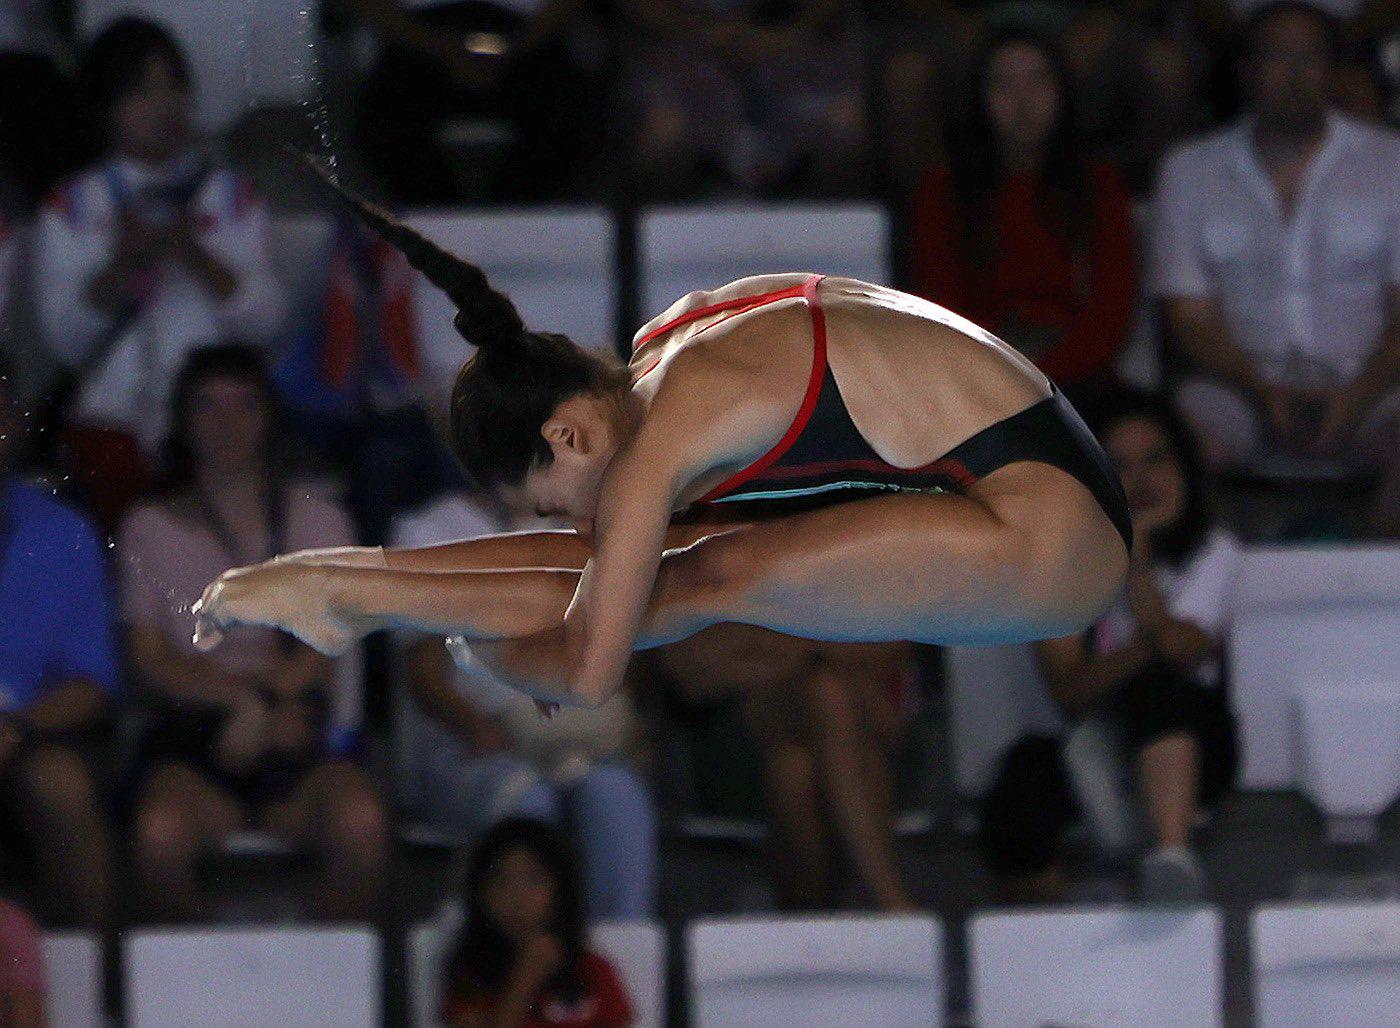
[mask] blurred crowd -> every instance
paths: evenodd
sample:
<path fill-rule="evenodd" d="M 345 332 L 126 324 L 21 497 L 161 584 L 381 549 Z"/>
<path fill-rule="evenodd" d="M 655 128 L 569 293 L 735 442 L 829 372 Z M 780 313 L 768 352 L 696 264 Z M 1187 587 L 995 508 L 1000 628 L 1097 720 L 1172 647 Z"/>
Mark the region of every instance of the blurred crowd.
<path fill-rule="evenodd" d="M 340 225 L 310 303 L 297 304 L 275 272 L 269 205 L 237 126 L 195 117 L 204 53 L 169 25 L 131 15 L 84 32 L 74 4 L 0 3 L 0 296 L 6 327 L 0 402 L 0 893 L 25 902 L 45 924 L 94 926 L 209 917 L 207 861 L 253 830 L 314 859 L 307 913 L 328 920 L 380 918 L 395 826 L 409 822 L 488 853 L 462 886 L 473 910 L 450 961 L 444 1005 L 462 1019 L 483 994 L 526 1009 L 542 989 L 574 1002 L 586 991 L 623 1020 L 629 1004 L 605 962 L 582 951 L 578 919 L 653 913 L 659 876 L 658 720 L 729 758 L 740 734 L 771 849 L 772 901 L 797 910 L 855 903 L 900 911 L 918 903 L 896 860 L 897 757 L 936 679 L 936 663 L 904 646 L 831 646 L 726 625 L 637 660 L 632 687 L 603 708 L 541 721 L 530 702 L 451 659 L 439 640 L 400 635 L 334 661 L 273 630 L 240 628 L 210 654 L 193 649 L 189 606 L 220 571 L 294 549 L 354 544 L 414 546 L 519 527 L 491 498 L 470 492 L 433 431 L 408 269 L 383 245 Z M 671 0 L 326 0 L 319 16 L 338 158 L 396 206 L 839 198 L 884 203 L 896 224 L 898 284 L 984 325 L 1036 361 L 1088 416 L 1124 479 L 1139 539 L 1124 596 L 1090 633 L 1037 646 L 1045 686 L 1067 716 L 1110 720 L 1149 827 L 1139 866 L 1143 895 L 1183 900 L 1205 891 L 1191 832 L 1232 784 L 1236 759 L 1222 647 L 1240 538 L 1210 505 L 1217 484 L 1236 476 L 1361 485 L 1350 533 L 1400 536 L 1400 134 L 1400 4 L 1380 0 L 1083 3 L 796 0 L 786 3 Z M 1009 897 L 1063 895 L 1062 836 L 1078 815 L 1059 738 L 1026 737 L 1007 754 L 980 811 L 982 857 Z M 1125 353 L 1142 337 L 1155 358 L 1151 393 L 1124 384 Z M 21 953 L 32 923 L 1 905 L 0 952 Z"/>

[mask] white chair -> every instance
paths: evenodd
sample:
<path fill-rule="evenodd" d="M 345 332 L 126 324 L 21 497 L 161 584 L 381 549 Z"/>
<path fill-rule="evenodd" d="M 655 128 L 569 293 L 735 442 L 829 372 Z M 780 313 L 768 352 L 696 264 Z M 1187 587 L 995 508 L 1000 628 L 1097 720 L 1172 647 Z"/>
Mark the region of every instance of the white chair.
<path fill-rule="evenodd" d="M 1241 562 L 1232 600 L 1233 611 L 1237 616 L 1258 611 L 1334 605 L 1389 604 L 1400 602 L 1400 546 L 1367 545 L 1289 546 L 1252 546 L 1246 549 Z"/>
<path fill-rule="evenodd" d="M 686 938 L 690 975 L 690 1002 L 693 1023 L 702 1028 L 791 1024 L 811 1028 L 874 1024 L 887 1028 L 940 1024 L 944 1018 L 943 931 L 936 919 L 921 916 L 881 917 L 834 916 L 760 919 L 704 919 L 688 925 Z"/>
<path fill-rule="evenodd" d="M 510 296 L 531 330 L 563 333 L 584 348 L 615 353 L 617 308 L 614 221 L 605 210 L 575 208 L 534 209 L 502 212 L 465 211 L 421 213 L 408 218 L 409 223 L 444 247 L 483 268 L 493 285 Z M 452 327 L 453 307 L 443 294 L 420 278 L 416 298 L 420 341 L 430 376 L 444 393 L 459 365 L 473 350 Z"/>
<path fill-rule="evenodd" d="M 945 652 L 945 668 L 947 672 L 954 782 L 959 796 L 977 797 L 989 789 L 999 761 L 1014 742 L 1029 731 L 1059 737 L 1065 730 L 1065 722 L 1044 686 L 1032 646 L 1020 644 L 989 647 L 949 646 Z"/>
<path fill-rule="evenodd" d="M 1369 1028 L 1400 1023 L 1400 902 L 1268 907 L 1256 909 L 1251 919 L 1255 1021 L 1262 1028 Z"/>
<path fill-rule="evenodd" d="M 878 283 L 889 282 L 889 231 L 885 211 L 878 206 L 862 204 L 746 204 L 734 205 L 655 209 L 643 215 L 639 225 L 640 290 L 643 322 L 660 313 L 686 293 L 699 288 L 712 288 L 747 275 L 788 271 L 810 271 L 850 276 Z"/>
<path fill-rule="evenodd" d="M 1140 1028 L 1220 1025 L 1223 1017 L 1222 920 L 1215 909 L 1080 908 L 1047 912 L 1012 912 L 980 915 L 970 927 L 970 957 L 974 1020 L 982 1028 L 1020 1028 L 1047 1023 Z"/>
<path fill-rule="evenodd" d="M 651 920 L 619 920 L 594 923 L 590 931 L 591 944 L 616 967 L 622 977 L 637 1015 L 636 1028 L 658 1028 L 665 1023 L 666 939 L 663 927 Z"/>
<path fill-rule="evenodd" d="M 597 922 L 590 928 L 590 945 L 609 960 L 621 975 L 637 1015 L 636 1028 L 659 1028 L 665 1021 L 666 945 L 664 928 L 650 920 Z M 409 933 L 407 944 L 409 969 L 411 1022 L 414 1028 L 434 1028 L 440 1023 L 434 1010 L 447 953 L 446 948 L 463 923 L 460 905 L 448 903 L 435 921 L 418 924 Z"/>
<path fill-rule="evenodd" d="M 304 928 L 153 930 L 132 933 L 125 942 L 124 969 L 129 1020 L 133 1026 L 216 1025 L 226 1028 L 283 1028 L 290 1025 L 347 1028 L 382 1024 L 380 937 L 371 928 Z"/>
<path fill-rule="evenodd" d="M 46 932 L 41 939 L 41 947 L 46 995 L 45 999 L 48 1022 L 58 1028 L 99 1028 L 105 1023 L 102 1000 L 102 982 L 103 976 L 101 943 L 97 935 L 82 931 Z"/>
<path fill-rule="evenodd" d="M 75 14 L 80 37 L 89 41 L 115 19 L 125 15 L 139 15 L 162 23 L 177 39 L 191 64 L 196 86 L 196 122 L 202 128 L 216 133 L 224 130 L 256 104 L 293 105 L 317 96 L 318 87 L 319 3 L 308 0 L 259 0 L 253 3 L 171 2 L 167 0 L 79 0 Z"/>
<path fill-rule="evenodd" d="M 1231 631 L 1232 699 L 1239 722 L 1242 747 L 1241 784 L 1248 789 L 1290 789 L 1303 781 L 1305 765 L 1300 711 L 1303 694 L 1313 692 L 1314 683 L 1329 683 L 1329 688 L 1369 682 L 1394 683 L 1394 669 L 1400 666 L 1400 639 L 1392 628 L 1400 616 L 1400 546 L 1257 547 L 1246 550 L 1232 600 L 1233 622 Z"/>

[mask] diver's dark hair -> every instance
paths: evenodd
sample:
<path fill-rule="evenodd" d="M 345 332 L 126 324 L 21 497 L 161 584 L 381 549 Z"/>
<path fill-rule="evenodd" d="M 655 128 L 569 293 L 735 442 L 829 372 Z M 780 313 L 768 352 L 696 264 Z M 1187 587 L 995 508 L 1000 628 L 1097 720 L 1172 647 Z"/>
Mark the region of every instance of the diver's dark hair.
<path fill-rule="evenodd" d="M 553 909 L 546 930 L 558 937 L 564 952 L 560 967 L 546 987 L 560 998 L 574 1003 L 582 997 L 581 959 L 585 948 L 585 914 L 577 861 L 568 843 L 556 828 L 541 820 L 515 816 L 499 822 L 482 837 L 472 853 L 465 889 L 466 923 L 451 950 L 445 971 L 450 987 L 465 992 L 498 992 L 505 984 L 517 955 L 515 946 L 489 914 L 485 896 L 487 883 L 503 858 L 513 851 L 527 851 L 540 863 L 554 883 Z"/>
<path fill-rule="evenodd" d="M 553 453 L 539 431 L 561 402 L 583 392 L 608 395 L 626 388 L 630 379 L 625 369 L 581 348 L 562 334 L 529 331 L 510 298 L 492 287 L 482 269 L 453 255 L 342 184 L 321 162 L 304 153 L 301 158 L 341 197 L 361 220 L 404 254 L 408 261 L 448 296 L 457 309 L 453 326 L 477 351 L 460 368 L 451 393 L 448 428 L 452 451 L 477 488 L 519 484 L 533 464 L 548 465 Z"/>
<path fill-rule="evenodd" d="M 1154 425 L 1164 434 L 1182 474 L 1185 495 L 1181 512 L 1173 521 L 1154 532 L 1151 539 L 1154 555 L 1174 568 L 1179 568 L 1194 556 L 1206 539 L 1215 521 L 1210 494 L 1210 483 L 1195 434 L 1167 400 L 1158 394 L 1123 385 L 1101 394 L 1085 407 L 1086 420 L 1100 440 L 1104 442 L 1117 425 L 1128 420 L 1142 420 Z"/>

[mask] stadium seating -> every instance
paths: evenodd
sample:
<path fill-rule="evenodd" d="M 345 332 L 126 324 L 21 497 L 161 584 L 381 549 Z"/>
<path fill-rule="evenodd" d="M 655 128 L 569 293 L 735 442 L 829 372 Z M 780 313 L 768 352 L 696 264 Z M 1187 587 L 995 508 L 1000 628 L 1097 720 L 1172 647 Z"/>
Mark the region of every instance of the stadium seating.
<path fill-rule="evenodd" d="M 381 1023 L 381 941 L 371 928 L 281 928 L 174 930 L 155 929 L 131 933 L 125 940 L 124 966 L 128 1020 L 136 1028 L 163 1028 L 173 1025 L 214 1025 L 245 1028 L 313 1028 L 364 1028 Z"/>
<path fill-rule="evenodd" d="M 46 991 L 46 1011 L 49 1023 L 60 1028 L 98 1028 L 105 1024 L 102 1003 L 102 977 L 103 973 L 101 943 L 97 935 L 84 931 L 46 932 L 41 941 Z"/>
<path fill-rule="evenodd" d="M 1232 697 L 1239 720 L 1243 754 L 1241 783 L 1247 788 L 1276 789 L 1303 786 L 1331 819 L 1339 838 L 1366 833 L 1365 824 L 1400 792 L 1400 760 L 1383 733 L 1400 718 L 1400 685 L 1393 672 L 1400 664 L 1400 547 L 1264 548 L 1248 552 L 1234 599 L 1235 615 L 1231 631 Z"/>
<path fill-rule="evenodd" d="M 966 797 L 980 796 L 991 785 L 999 760 L 1017 739 L 1029 732 L 1060 736 L 1065 723 L 1043 684 L 1032 648 L 1028 644 L 992 647 L 948 647 L 945 660 L 948 685 L 954 785 L 959 795 Z"/>
<path fill-rule="evenodd" d="M 616 234 L 611 214 L 599 209 L 571 208 L 534 209 L 526 211 L 487 212 L 466 210 L 418 214 L 407 220 L 441 245 L 482 266 L 495 286 L 511 296 L 530 329 L 565 333 L 577 343 L 591 349 L 615 352 L 617 331 Z M 452 328 L 453 308 L 442 293 L 421 280 L 416 302 L 421 344 L 434 381 L 448 380 L 471 349 Z"/>
<path fill-rule="evenodd" d="M 1261 1028 L 1301 1028 L 1324 1025 L 1334 1028 L 1366 1028 L 1400 1022 L 1400 902 L 1294 906 L 1270 906 L 1255 911 L 1250 921 L 1256 1022 Z"/>
<path fill-rule="evenodd" d="M 185 50 L 196 79 L 196 121 L 201 128 L 214 132 L 225 130 L 256 104 L 293 105 L 316 96 L 318 88 L 319 3 L 308 0 L 259 0 L 249 3 L 172 3 L 168 0 L 76 0 L 75 20 L 81 38 L 92 38 L 117 17 L 134 14 L 160 21 L 172 32 Z"/>
<path fill-rule="evenodd" d="M 1189 1025 L 1199 1028 L 1223 1023 L 1222 918 L 1213 908 L 1104 908 L 984 914 L 971 921 L 969 942 L 974 1021 L 981 1028 L 1023 1028 L 1028 1025 L 1063 1024 L 1149 1028 Z"/>
<path fill-rule="evenodd" d="M 851 276 L 878 283 L 890 283 L 889 234 L 886 211 L 876 205 L 741 204 L 735 205 L 653 209 L 643 214 L 639 223 L 639 245 L 641 321 L 649 320 L 691 290 L 713 288 L 746 275 L 784 271 L 813 271 Z"/>
<path fill-rule="evenodd" d="M 930 917 L 832 917 L 703 919 L 688 925 L 686 937 L 692 1022 L 700 1028 L 729 1028 L 741 1025 L 801 1025 L 805 1028 L 825 1026 L 878 1025 L 887 1028 L 941 1024 L 944 1014 L 942 925 Z"/>
<path fill-rule="evenodd" d="M 637 1013 L 636 1028 L 659 1028 L 665 1021 L 666 944 L 664 929 L 651 920 L 597 922 L 591 927 L 590 944 L 611 961 L 622 976 Z M 415 1028 L 431 1028 L 439 1024 L 434 1007 L 446 955 L 445 947 L 461 925 L 461 908 L 450 903 L 436 921 L 416 925 L 409 933 L 407 940 L 410 989 L 411 1025 Z"/>

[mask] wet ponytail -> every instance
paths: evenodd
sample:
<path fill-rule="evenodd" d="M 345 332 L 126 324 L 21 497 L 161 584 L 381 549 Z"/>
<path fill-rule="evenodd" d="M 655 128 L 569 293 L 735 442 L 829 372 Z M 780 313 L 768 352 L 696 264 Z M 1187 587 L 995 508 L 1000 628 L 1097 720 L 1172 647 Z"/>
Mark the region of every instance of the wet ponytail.
<path fill-rule="evenodd" d="M 482 268 L 458 258 L 342 184 L 334 172 L 310 154 L 297 154 L 370 228 L 405 255 L 410 264 L 447 295 L 457 309 L 453 327 L 478 350 L 459 369 L 450 398 L 449 427 L 452 450 L 475 485 L 482 488 L 519 483 L 534 464 L 546 465 L 552 461 L 552 453 L 540 430 L 559 404 L 581 392 L 610 394 L 627 389 L 631 380 L 625 369 L 577 346 L 565 335 L 529 331 L 511 299 L 491 286 Z"/>

